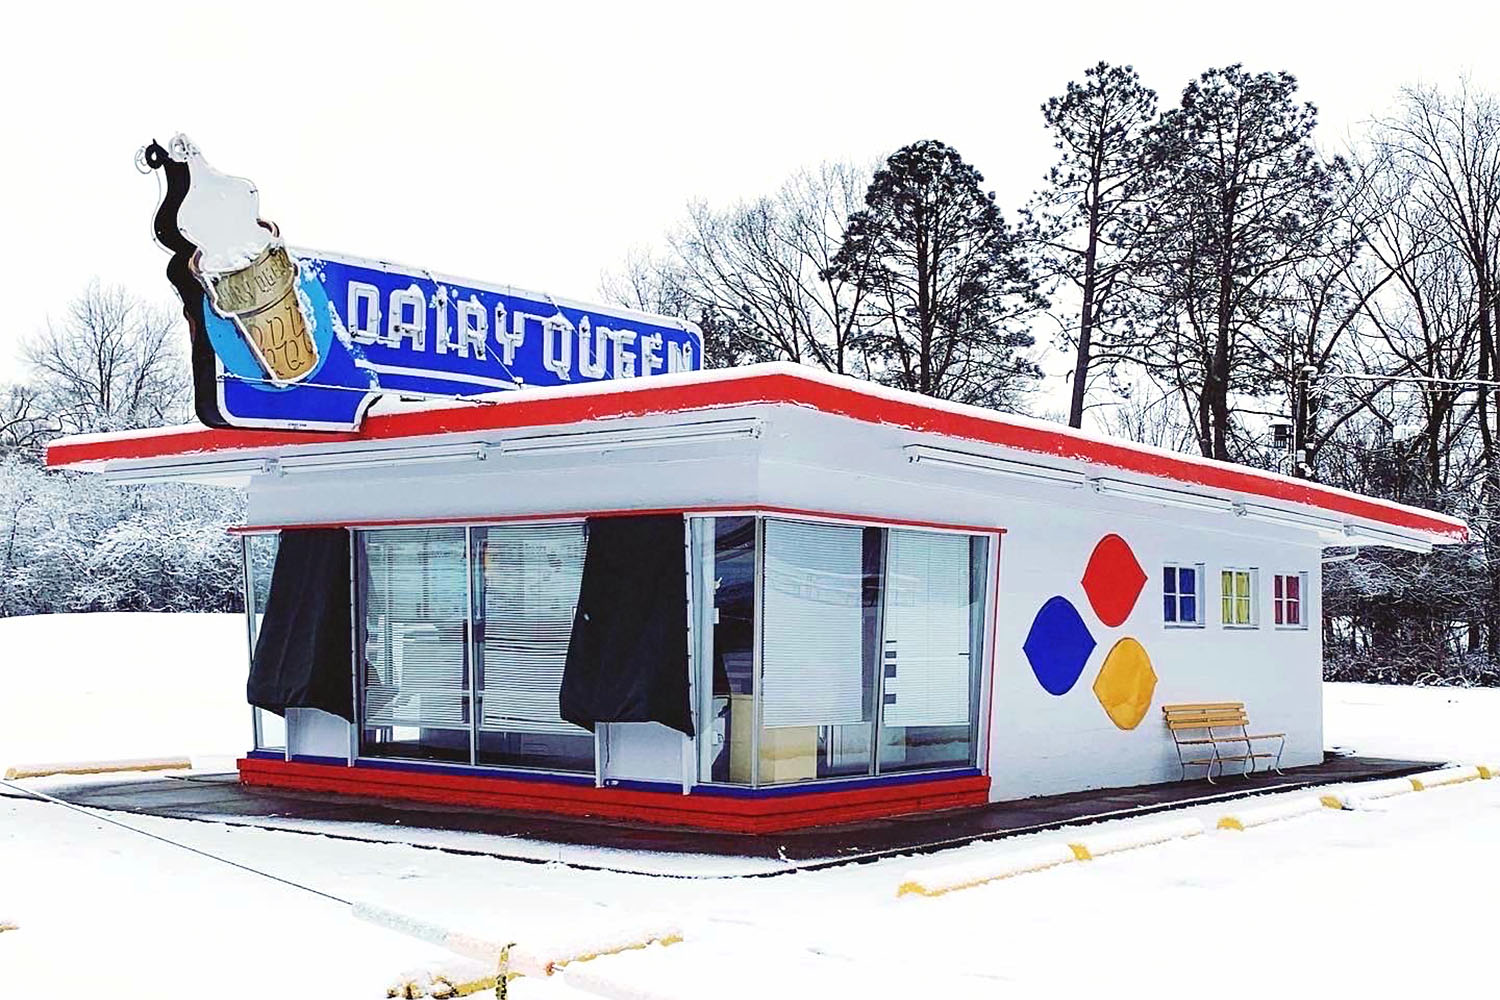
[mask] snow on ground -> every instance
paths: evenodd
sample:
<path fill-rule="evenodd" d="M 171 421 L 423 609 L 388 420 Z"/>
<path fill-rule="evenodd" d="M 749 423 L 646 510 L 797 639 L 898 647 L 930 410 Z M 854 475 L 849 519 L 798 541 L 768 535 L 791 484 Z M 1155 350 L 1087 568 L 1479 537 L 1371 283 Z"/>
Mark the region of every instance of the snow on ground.
<path fill-rule="evenodd" d="M 516 980 L 511 994 L 519 1000 L 571 1000 L 590 995 L 667 998 L 874 995 L 1061 997 L 1103 992 L 1128 997 L 1210 989 L 1216 995 L 1483 995 L 1492 985 L 1490 903 L 1500 889 L 1492 846 L 1500 841 L 1500 780 L 1397 796 L 1365 812 L 1321 812 L 1244 831 L 1223 831 L 933 897 L 896 897 L 896 888 L 911 868 L 985 859 L 1060 836 L 1047 833 L 902 859 L 766 878 L 672 879 L 449 854 L 405 845 L 366 844 L 296 833 L 112 815 L 150 831 L 348 900 L 386 907 L 476 936 L 519 941 L 669 918 L 685 928 L 686 943 L 577 964 L 571 977 Z M 56 807 L 4 796 L 0 801 L 0 912 L 21 926 L 0 936 L 0 979 L 5 997 L 374 998 L 398 972 L 443 960 L 435 947 L 355 919 L 347 907 Z M 78 731 L 95 753 L 234 752 L 244 738 L 242 633 L 229 628 L 185 642 L 148 635 L 176 623 L 100 619 L 19 626 L 78 689 L 135 699 L 149 725 L 132 718 L 115 751 L 108 735 L 119 720 L 101 704 L 71 714 L 96 721 Z M 1366 753 L 1500 763 L 1500 692 L 1326 686 L 1327 740 Z M 99 678 L 133 641 L 157 650 L 157 676 L 194 679 L 194 697 L 220 720 L 209 725 L 180 704 L 154 709 L 137 682 Z M 11 707 L 4 711 L 6 753 L 29 759 L 86 756 L 59 731 Z M 1225 807 L 1189 810 L 1210 823 Z M 14 623 L 0 621 L 0 643 L 17 634 Z M 30 698 L 67 690 L 32 684 Z M 1117 830 L 1157 817 L 1101 825 Z"/>
<path fill-rule="evenodd" d="M 1324 690 L 1325 743 L 1354 750 L 1362 755 L 1486 764 L 1500 756 L 1500 688 L 1464 689 L 1443 687 L 1419 688 L 1369 684 L 1325 683 Z"/>
<path fill-rule="evenodd" d="M 251 738 L 251 712 L 244 699 L 247 647 L 246 619 L 236 614 L 99 613 L 0 618 L 0 774 L 8 766 L 24 763 L 175 756 L 214 756 L 224 765 L 244 751 Z"/>

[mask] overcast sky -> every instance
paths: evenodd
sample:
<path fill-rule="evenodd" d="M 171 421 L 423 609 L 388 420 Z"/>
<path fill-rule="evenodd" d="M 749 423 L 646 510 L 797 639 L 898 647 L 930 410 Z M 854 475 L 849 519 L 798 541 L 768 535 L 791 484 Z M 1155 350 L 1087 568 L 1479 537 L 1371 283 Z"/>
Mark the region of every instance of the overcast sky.
<path fill-rule="evenodd" d="M 767 192 L 795 168 L 827 159 L 870 159 L 920 137 L 946 140 L 982 171 L 1008 215 L 1027 198 L 1051 159 L 1038 105 L 1099 59 L 1132 64 L 1168 104 L 1202 68 L 1239 61 L 1252 70 L 1289 69 L 1322 112 L 1323 142 L 1334 145 L 1413 81 L 1450 85 L 1465 71 L 1479 86 L 1500 91 L 1500 15 L 1492 2 L 1402 4 L 1299 2 L 1217 3 L 1037 2 L 1018 10 L 1007 4 L 774 2 L 712 3 L 315 3 L 160 4 L 135 0 L 89 8 L 65 2 L 29 3 L 7 12 L 0 53 L 4 156 L 0 163 L 0 288 L 6 308 L 0 331 L 0 381 L 19 376 L 16 346 L 95 276 L 176 308 L 149 225 L 158 194 L 156 179 L 136 173 L 132 154 L 147 140 L 186 131 L 218 168 L 255 180 L 264 210 L 293 245 L 387 259 L 587 300 L 597 298 L 600 272 L 616 266 L 631 247 L 656 242 L 693 196 L 720 202 Z"/>

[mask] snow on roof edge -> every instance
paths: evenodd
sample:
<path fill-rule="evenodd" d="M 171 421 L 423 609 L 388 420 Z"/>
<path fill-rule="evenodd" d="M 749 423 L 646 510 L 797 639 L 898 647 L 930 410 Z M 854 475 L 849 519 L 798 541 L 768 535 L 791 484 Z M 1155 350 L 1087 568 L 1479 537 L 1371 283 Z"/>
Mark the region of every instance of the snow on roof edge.
<path fill-rule="evenodd" d="M 1413 514 L 1452 526 L 1455 534 L 1468 535 L 1468 523 L 1451 515 L 1264 470 L 1079 429 L 1051 421 L 928 396 L 847 375 L 833 373 L 792 362 L 775 361 L 743 366 L 654 375 L 640 378 L 545 387 L 489 395 L 468 400 L 438 400 L 403 403 L 400 414 L 467 410 L 481 406 L 503 406 L 524 401 L 583 398 L 743 380 L 778 375 L 851 391 L 870 397 L 997 424 L 1032 430 L 1087 445 L 1102 445 L 1212 470 L 1229 472 L 1329 496 L 1338 496 L 1409 515 Z M 66 436 L 48 444 L 47 449 L 200 433 L 211 430 L 200 423 L 164 427 Z M 995 445 L 1038 457 L 1077 461 L 1114 468 L 1124 468 L 1088 455 L 1033 450 L 1009 445 Z M 308 432 L 308 444 L 359 440 L 359 432 Z M 61 467 L 86 467 L 97 463 L 82 459 Z M 1189 482 L 1184 485 L 1210 489 L 1216 488 Z M 1438 538 L 1444 533 L 1434 530 L 1429 532 Z M 1126 468 L 1139 475 L 1153 475 Z"/>

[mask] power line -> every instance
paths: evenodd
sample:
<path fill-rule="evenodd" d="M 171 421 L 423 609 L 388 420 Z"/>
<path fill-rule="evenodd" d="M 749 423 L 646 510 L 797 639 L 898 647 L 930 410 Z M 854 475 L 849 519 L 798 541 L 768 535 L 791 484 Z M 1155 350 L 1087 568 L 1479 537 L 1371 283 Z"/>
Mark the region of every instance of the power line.
<path fill-rule="evenodd" d="M 20 785 L 8 780 L 0 779 L 0 784 L 43 802 L 58 806 L 189 852 L 315 895 L 346 906 L 353 906 L 350 901 L 311 887 L 220 856 L 122 822 L 90 809 L 86 809 L 38 791 Z"/>
<path fill-rule="evenodd" d="M 1424 385 L 1477 389 L 1500 389 L 1500 380 L 1470 379 L 1458 379 L 1433 376 L 1409 375 L 1384 375 L 1332 372 L 1316 376 L 1309 381 L 1315 384 L 1336 380 L 1393 383 L 1403 382 Z"/>

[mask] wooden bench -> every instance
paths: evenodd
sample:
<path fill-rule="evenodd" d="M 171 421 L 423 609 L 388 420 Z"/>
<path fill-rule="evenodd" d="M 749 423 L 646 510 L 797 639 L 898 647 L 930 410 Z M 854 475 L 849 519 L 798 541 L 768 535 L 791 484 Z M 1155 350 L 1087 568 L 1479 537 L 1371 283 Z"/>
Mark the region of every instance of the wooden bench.
<path fill-rule="evenodd" d="M 1250 734 L 1244 702 L 1222 702 L 1162 705 L 1166 724 L 1174 740 L 1184 780 L 1189 766 L 1205 766 L 1208 782 L 1214 783 L 1214 769 L 1217 764 L 1221 777 L 1225 762 L 1242 762 L 1244 776 L 1248 777 L 1256 770 L 1256 760 L 1268 760 L 1270 769 L 1282 775 L 1279 764 L 1285 740 L 1285 733 Z M 1257 750 L 1256 746 L 1272 740 L 1279 741 L 1275 751 Z M 1189 754 L 1209 750 L 1210 756 L 1184 756 L 1185 747 Z M 1232 753 L 1221 752 L 1221 747 L 1236 751 Z"/>

